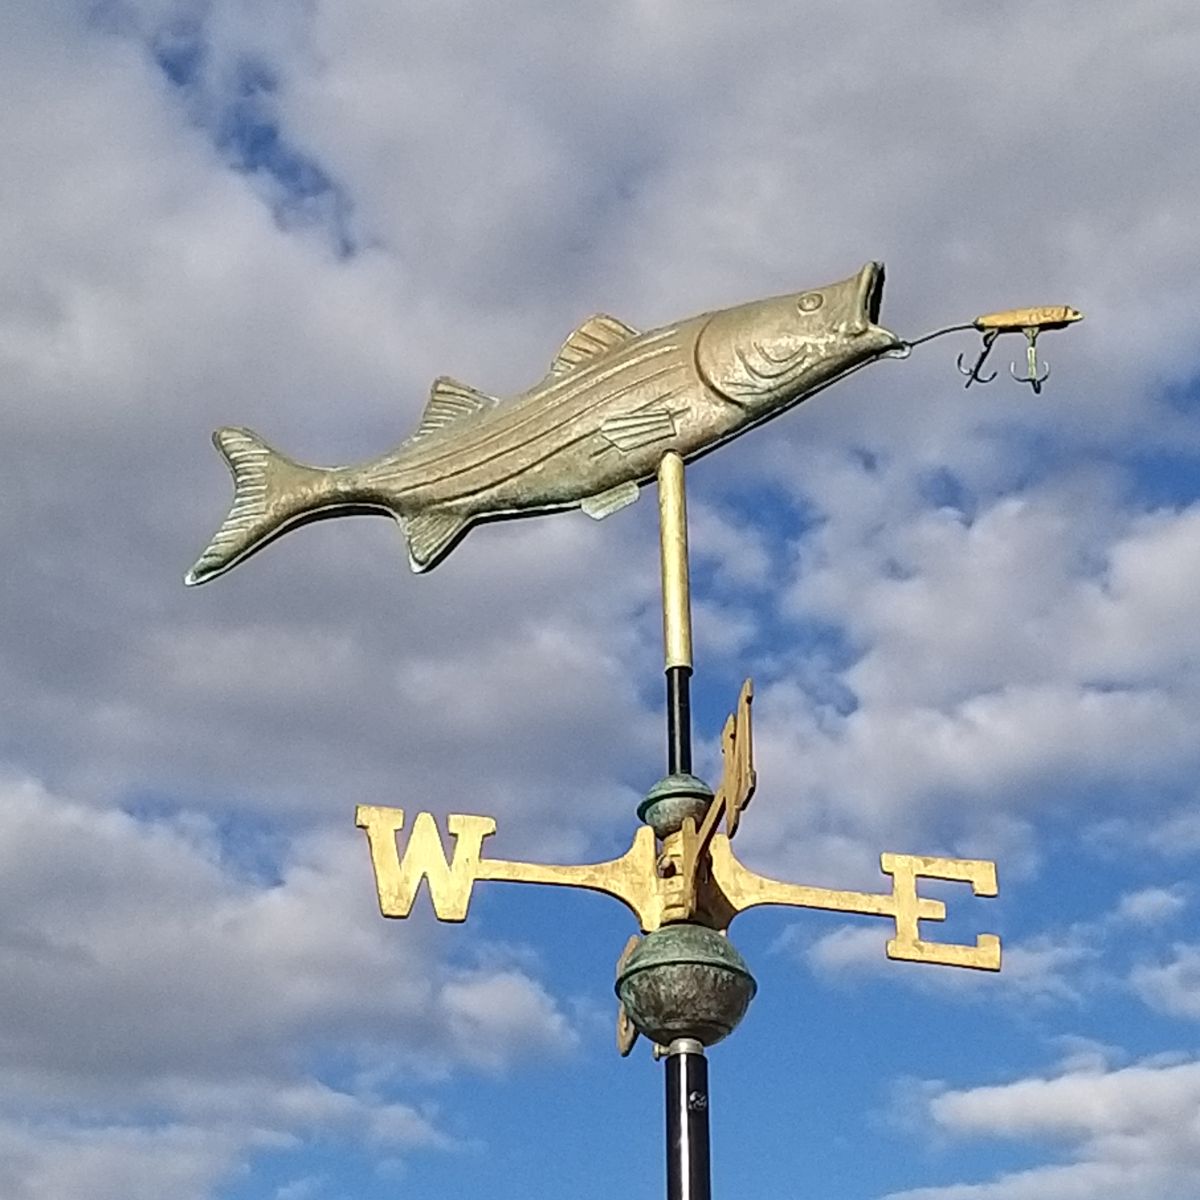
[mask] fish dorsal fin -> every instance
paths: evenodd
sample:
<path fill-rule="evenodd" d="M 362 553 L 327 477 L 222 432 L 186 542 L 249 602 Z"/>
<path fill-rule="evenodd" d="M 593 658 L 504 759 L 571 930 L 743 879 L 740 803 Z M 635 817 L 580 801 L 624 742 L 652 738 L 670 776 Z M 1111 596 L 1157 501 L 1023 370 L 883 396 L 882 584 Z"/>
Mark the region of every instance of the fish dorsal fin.
<path fill-rule="evenodd" d="M 430 397 L 418 427 L 411 440 L 417 440 L 432 435 L 460 421 L 490 410 L 499 403 L 498 399 L 447 376 L 436 378 L 432 385 Z"/>
<path fill-rule="evenodd" d="M 615 318 L 605 314 L 596 314 L 586 320 L 568 337 L 552 362 L 550 372 L 551 377 L 566 374 L 593 359 L 610 351 L 622 343 L 639 335 L 638 331 Z"/>

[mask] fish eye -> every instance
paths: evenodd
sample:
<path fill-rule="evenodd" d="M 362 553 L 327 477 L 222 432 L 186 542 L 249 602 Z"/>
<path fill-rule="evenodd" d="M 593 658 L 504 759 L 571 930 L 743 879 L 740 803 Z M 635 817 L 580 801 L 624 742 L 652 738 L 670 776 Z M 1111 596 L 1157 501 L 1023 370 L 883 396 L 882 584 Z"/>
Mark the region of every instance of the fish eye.
<path fill-rule="evenodd" d="M 823 303 L 823 295 L 818 292 L 812 292 L 801 295 L 798 301 L 798 307 L 801 312 L 810 313 L 815 311 L 821 307 Z"/>

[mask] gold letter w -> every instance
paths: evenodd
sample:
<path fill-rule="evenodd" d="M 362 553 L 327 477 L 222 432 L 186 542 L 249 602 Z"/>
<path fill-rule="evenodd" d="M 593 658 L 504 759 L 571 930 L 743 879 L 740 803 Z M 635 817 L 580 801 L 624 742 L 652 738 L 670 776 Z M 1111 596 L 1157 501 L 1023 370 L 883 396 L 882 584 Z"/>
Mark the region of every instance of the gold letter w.
<path fill-rule="evenodd" d="M 466 919 L 473 885 L 477 875 L 483 839 L 495 833 L 496 825 L 491 817 L 457 814 L 448 815 L 448 829 L 455 842 L 452 858 L 448 860 L 433 815 L 427 812 L 417 813 L 404 855 L 398 854 L 397 835 L 404 823 L 403 809 L 360 804 L 356 812 L 356 824 L 367 833 L 382 914 L 387 917 L 403 918 L 409 916 L 422 879 L 428 878 L 430 896 L 438 920 L 460 922 Z"/>

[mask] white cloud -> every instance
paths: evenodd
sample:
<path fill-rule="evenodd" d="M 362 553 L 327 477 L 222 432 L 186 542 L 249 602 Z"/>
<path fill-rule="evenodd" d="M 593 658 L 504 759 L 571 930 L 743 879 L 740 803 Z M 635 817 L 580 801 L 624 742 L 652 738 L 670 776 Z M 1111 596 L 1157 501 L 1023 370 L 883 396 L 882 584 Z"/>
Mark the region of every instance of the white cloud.
<path fill-rule="evenodd" d="M 561 1052 L 573 1048 L 578 1040 L 575 1033 L 550 996 L 532 980 L 516 971 L 476 972 L 448 981 L 439 995 L 439 1006 L 458 1046 L 470 1046 L 473 1060 L 483 1065 L 498 1068 L 507 1064 L 514 1054 L 524 1052 L 543 1053 L 549 1046 Z"/>
<path fill-rule="evenodd" d="M 1140 925 L 1155 925 L 1167 922 L 1188 906 L 1188 897 L 1182 884 L 1171 888 L 1149 887 L 1122 895 L 1115 916 L 1118 920 Z"/>
<path fill-rule="evenodd" d="M 274 1200 L 316 1200 L 326 1185 L 326 1180 L 320 1177 L 310 1177 L 296 1179 L 280 1186 L 275 1195 Z"/>
<path fill-rule="evenodd" d="M 1060 1052 L 1060 1057 L 1056 1065 L 1055 1074 L 1095 1073 L 1104 1071 L 1113 1066 L 1125 1065 L 1126 1057 L 1119 1047 L 1090 1038 L 1067 1034 L 1051 1039 Z"/>
<path fill-rule="evenodd" d="M 1180 944 L 1175 946 L 1172 958 L 1167 962 L 1156 965 L 1141 965 L 1133 970 L 1130 981 L 1138 995 L 1153 1008 L 1171 1015 L 1200 1021 L 1200 944 Z"/>
<path fill-rule="evenodd" d="M 1097 951 L 1078 937 L 1068 937 L 1060 942 L 1044 935 L 1004 948 L 1003 986 L 1029 999 L 1062 1000 L 1077 1003 L 1082 1000 L 1083 985 L 1092 973 L 1086 971 L 1087 965 L 1096 957 Z"/>
<path fill-rule="evenodd" d="M 1146 799 L 1138 819 L 1146 838 L 1154 823 L 1185 818 L 1167 807 L 1198 765 L 1194 732 L 1200 713 L 1189 562 L 1200 555 L 1200 527 L 1195 507 L 1143 517 L 1122 510 L 1104 491 L 1083 517 L 1076 482 L 982 503 L 974 515 L 927 510 L 910 494 L 890 512 L 891 501 L 851 495 L 851 484 L 838 484 L 824 523 L 800 543 L 785 612 L 789 619 L 827 622 L 841 629 L 849 653 L 825 667 L 827 700 L 796 686 L 794 673 L 758 686 L 756 741 L 764 811 L 789 778 L 804 780 L 802 803 L 791 797 L 771 810 L 800 843 L 836 830 L 867 845 L 905 844 L 934 835 L 936 848 L 991 857 L 1019 848 L 1020 823 L 1041 812 L 1086 807 L 1089 821 L 1129 817 L 1126 797 L 1134 788 Z M 867 497 L 875 477 L 862 471 Z"/>
<path fill-rule="evenodd" d="M 594 821 L 601 795 L 566 820 L 556 801 L 564 786 L 612 759 L 605 742 L 623 739 L 644 711 L 628 680 L 627 659 L 640 645 L 641 613 L 655 578 L 652 546 L 643 583 L 626 581 L 625 569 L 638 562 L 611 532 L 582 518 L 517 530 L 485 530 L 434 580 L 409 578 L 397 530 L 367 522 L 297 540 L 295 556 L 272 549 L 247 574 L 261 601 L 232 587 L 187 594 L 179 579 L 227 502 L 227 479 L 207 443 L 213 425 L 246 420 L 301 457 L 350 459 L 381 451 L 411 431 L 433 375 L 449 367 L 445 347 L 461 318 L 438 302 L 421 318 L 401 261 L 378 246 L 339 262 L 318 238 L 280 229 L 249 175 L 232 173 L 139 41 L 72 22 L 65 9 L 24 10 L 2 49 L 6 79 L 30 78 L 25 100 L 7 107 L 9 172 L 24 181 L 0 210 L 5 236 L 0 305 L 0 364 L 8 400 L 5 443 L 6 501 L 0 527 L 7 558 L 24 566 L 6 576 L 1 593 L 10 635 L 0 649 L 3 723 L 28 769 L 74 793 L 119 799 L 131 790 L 286 810 L 306 821 L 323 818 L 335 788 L 352 804 L 395 788 L 399 760 L 413 789 L 450 795 L 475 790 L 484 761 L 503 804 L 577 828 Z M 225 60 L 299 53 L 305 40 L 286 8 L 238 20 L 235 6 L 215 5 L 199 48 Z M 435 648 L 461 652 L 460 686 L 434 709 L 407 677 Z M 188 5 L 143 5 L 121 29 L 150 36 L 160 21 L 203 16 Z M 556 727 L 570 717 L 596 730 L 595 744 L 567 746 Z M 479 754 L 466 748 L 477 727 L 458 713 L 469 698 L 488 717 Z M 586 674 L 566 669 L 570 653 L 587 658 Z M 528 678 L 517 694 L 511 669 L 523 664 Z M 629 753 L 650 759 L 650 738 Z"/>
<path fill-rule="evenodd" d="M 180 1200 L 209 1200 L 213 1188 L 231 1173 L 244 1149 L 246 1139 L 230 1131 L 208 1131 L 176 1126 L 153 1129 L 117 1125 L 85 1129 L 65 1127 L 39 1129 L 24 1122 L 0 1122 L 0 1191 L 9 1200 L 54 1200 L 58 1198 L 90 1196 L 127 1200 L 159 1200 L 168 1195 Z"/>
<path fill-rule="evenodd" d="M 1169 887 L 1149 887 L 1119 895 L 1112 909 L 1093 918 L 1064 925 L 1050 924 L 1035 932 L 1003 937 L 1003 968 L 998 976 L 980 976 L 970 972 L 909 970 L 900 975 L 884 956 L 884 942 L 891 928 L 871 921 L 843 922 L 824 934 L 814 935 L 807 924 L 789 925 L 775 946 L 801 958 L 814 972 L 828 980 L 844 981 L 890 974 L 914 986 L 992 1004 L 1005 995 L 1029 1012 L 1031 1006 L 1069 1005 L 1077 1010 L 1126 985 L 1126 980 L 1148 1005 L 1182 1018 L 1200 1015 L 1200 951 L 1195 947 L 1175 944 L 1170 962 L 1152 967 L 1142 961 L 1149 947 L 1158 946 L 1172 919 L 1188 905 L 1186 886 L 1179 884 Z M 929 940 L 944 940 L 938 923 L 925 922 L 922 935 Z M 1097 1042 L 1082 1038 L 1087 1063 L 1096 1063 Z M 968 901 L 968 896 L 945 891 L 948 909 Z M 1077 1056 L 1064 1060 L 1064 1070 L 1074 1070 L 1082 1060 Z M 986 922 L 986 908 L 979 908 L 980 929 L 996 927 Z M 1116 1052 L 1113 1047 L 1104 1047 L 1104 1061 L 1111 1061 Z M 1133 967 L 1124 966 L 1133 957 Z"/>
<path fill-rule="evenodd" d="M 512 73 L 479 27 L 464 41 L 458 8 L 401 13 L 375 3 L 267 7 L 124 4 L 119 36 L 87 33 L 56 10 L 54 37 L 28 12 L 8 50 L 15 66 L 70 81 L 70 109 L 20 123 L 16 169 L 38 183 L 13 201 L 13 247 L 41 246 L 43 303 L 22 292 L 6 307 L 14 373 L 31 391 L 10 447 L 29 462 L 66 423 L 88 451 L 28 485 L 57 530 L 53 550 L 13 591 L 9 612 L 36 636 L 6 648 L 10 722 L 39 772 L 77 790 L 213 790 L 314 815 L 336 784 L 379 795 L 392 775 L 398 726 L 412 729 L 399 751 L 418 790 L 462 790 L 438 732 L 453 730 L 461 763 L 494 763 L 498 796 L 524 817 L 558 816 L 550 798 L 577 772 L 579 745 L 555 760 L 562 713 L 595 730 L 596 767 L 644 716 L 627 678 L 654 649 L 652 542 L 635 551 L 649 588 L 629 584 L 630 546 L 652 522 L 625 516 L 610 529 L 560 518 L 519 531 L 479 530 L 434 581 L 405 578 L 394 529 L 306 530 L 204 595 L 176 593 L 175 578 L 224 501 L 225 479 L 202 447 L 207 427 L 233 418 L 260 425 L 299 456 L 356 457 L 382 448 L 411 428 L 429 377 L 449 369 L 485 385 L 527 382 L 569 323 L 601 304 L 646 321 L 846 267 L 827 247 L 864 245 L 895 258 L 900 308 L 916 322 L 1039 278 L 1049 288 L 1088 281 L 1098 296 L 1127 294 L 1134 260 L 1164 289 L 1189 286 L 1162 236 L 1176 200 L 1161 186 L 1120 262 L 1091 255 L 1098 238 L 1063 185 L 1124 147 L 1183 179 L 1141 134 L 1179 122 L 1176 102 L 1123 76 L 1097 91 L 1085 65 L 1128 16 L 1108 6 L 1085 31 L 1052 21 L 1040 36 L 1058 45 L 1055 122 L 1071 152 L 1049 163 L 1038 223 L 1008 173 L 1025 148 L 997 129 L 986 142 L 992 192 L 942 154 L 946 137 L 968 145 L 982 87 L 1008 92 L 1020 24 L 991 15 L 900 22 L 886 10 L 835 31 L 861 69 L 848 81 L 823 54 L 797 50 L 789 9 L 772 9 L 777 35 L 763 42 L 730 13 L 679 23 L 633 5 Z M 1070 495 L 1007 496 L 969 522 L 919 504 L 913 484 L 928 467 L 952 462 L 982 494 L 1013 482 L 1015 466 L 990 422 L 1045 425 L 1047 407 L 929 401 L 930 356 L 888 370 L 888 388 L 921 397 L 863 410 L 850 387 L 699 472 L 694 543 L 730 587 L 771 583 L 772 547 L 710 497 L 760 475 L 791 480 L 828 520 L 811 546 L 793 612 L 826 609 L 863 653 L 842 680 L 863 702 L 838 739 L 816 739 L 821 818 L 846 811 L 872 839 L 928 807 L 932 825 L 947 813 L 929 794 L 970 794 L 963 814 L 979 819 L 980 796 L 1072 768 L 1047 731 L 1080 728 L 1076 759 L 1145 745 L 1141 763 L 1177 769 L 1191 714 L 1158 688 L 1191 627 L 1184 614 L 1190 567 L 1167 589 L 1137 585 L 1187 557 L 1189 524 L 1166 513 L 1120 544 L 1131 523 L 1081 481 Z M 353 198 L 363 252 L 339 262 L 319 238 L 279 228 L 252 175 L 231 173 L 212 139 L 246 62 L 274 76 L 261 114 Z M 1095 316 L 1072 334 L 1074 378 L 1097 384 L 1090 409 L 1057 392 L 1057 427 L 1085 440 L 1145 398 L 1126 389 L 1120 366 L 1088 376 Z M 184 30 L 200 47 L 201 112 L 154 71 L 148 44 Z M 877 66 L 948 38 L 1005 66 L 983 76 L 944 55 L 920 80 Z M 736 653 L 762 630 L 756 614 L 712 609 L 701 596 L 697 624 L 714 653 Z M 459 648 L 452 697 L 434 707 L 403 691 L 425 656 Z M 542 49 L 561 18 L 521 5 L 505 14 L 505 37 Z M 753 55 L 757 67 L 736 92 L 713 96 L 702 67 Z M 1068 564 L 1114 547 L 1111 596 L 1092 593 Z M 1182 311 L 1162 305 L 1142 344 L 1168 362 Z M 1111 194 L 1088 211 L 1101 223 L 1148 197 L 1105 175 Z M 124 515 L 70 532 L 65 497 L 86 486 L 91 511 Z M 39 619 L 67 577 L 86 581 L 51 636 Z M 1091 694 L 1079 681 L 1130 668 L 1130 692 Z M 591 687 L 554 665 L 566 646 L 587 650 Z M 880 187 L 846 189 L 834 162 L 868 164 Z M 847 449 L 864 445 L 891 465 L 873 474 L 848 465 Z M 1139 654 L 1137 623 L 1152 617 L 1172 633 Z M 929 223 L 929 180 L 962 199 Z M 1037 75 L 1011 94 L 1020 108 L 1050 86 Z M 1185 35 L 1151 26 L 1146 44 L 1176 49 Z M 1089 132 L 1098 110 L 1111 115 L 1102 155 Z M 1046 679 L 1082 645 L 1067 688 Z M 531 614 L 560 631 L 555 645 L 538 645 Z M 518 658 L 528 659 L 517 705 L 510 681 Z M 648 777 L 655 748 L 648 736 L 637 749 Z M 17 260 L 7 278 L 39 278 Z M 69 745 L 45 732 L 72 723 Z M 1021 254 L 995 256 L 993 237 Z M 683 235 L 705 249 L 681 255 Z"/>
<path fill-rule="evenodd" d="M 794 925 L 779 943 L 785 948 L 803 947 L 803 958 L 817 974 L 833 981 L 887 975 L 916 987 L 938 990 L 991 1004 L 1006 1002 L 1002 997 L 1028 1002 L 1065 1002 L 1078 1005 L 1082 1000 L 1085 982 L 1095 983 L 1095 973 L 1091 966 L 1098 953 L 1079 936 L 1066 935 L 1059 941 L 1043 934 L 1025 941 L 1005 942 L 1003 966 L 999 976 L 933 968 L 903 969 L 903 976 L 885 954 L 885 942 L 893 933 L 886 924 L 844 924 L 805 943 Z M 928 940 L 942 940 L 931 923 L 923 933 Z"/>
<path fill-rule="evenodd" d="M 693 564 L 713 563 L 718 571 L 718 585 L 740 594 L 749 589 L 764 590 L 772 587 L 770 544 L 763 531 L 750 523 L 734 519 L 727 513 L 709 503 L 691 502 L 688 508 L 689 541 Z"/>
<path fill-rule="evenodd" d="M 881 961 L 885 963 L 884 945 L 890 933 L 886 926 L 880 927 L 873 923 L 869 925 L 842 925 L 815 940 L 808 949 L 806 956 L 809 962 L 817 971 L 828 974 L 837 974 L 849 971 L 879 971 Z"/>
<path fill-rule="evenodd" d="M 1190 804 L 1183 807 L 1149 829 L 1146 833 L 1146 839 L 1152 848 L 1165 855 L 1173 857 L 1192 854 L 1200 849 L 1200 806 Z"/>
<path fill-rule="evenodd" d="M 97 812 L 52 796 L 25 781 L 4 788 L 2 883 L 8 944 L 3 990 L 9 1064 L 81 1087 L 90 1076 L 102 1083 L 117 1073 L 142 1081 L 168 1080 L 178 1072 L 285 1070 L 299 1041 L 314 1038 L 370 1046 L 372 1059 L 502 1065 L 515 1053 L 558 1053 L 572 1036 L 554 1003 L 524 972 L 498 964 L 466 973 L 438 966 L 425 922 L 387 923 L 378 917 L 368 856 L 359 830 L 294 845 L 277 882 L 250 879 L 222 860 L 213 838 L 198 839 L 184 827 L 144 823 L 122 813 Z M 455 1023 L 470 1020 L 482 995 L 490 1022 L 486 1048 Z M 88 1028 L 87 1051 L 61 1038 L 61 1030 Z"/>
<path fill-rule="evenodd" d="M 5 1083 L 0 1092 L 0 1121 L 25 1113 L 28 1127 L 4 1126 L 15 1147 L 6 1196 L 52 1197 L 55 1172 L 95 1170 L 99 1179 L 124 1178 L 120 1158 L 143 1146 L 150 1180 L 178 1179 L 183 1194 L 198 1196 L 249 1149 L 320 1133 L 394 1149 L 448 1149 L 454 1142 L 420 1106 L 420 1080 L 452 1070 L 502 1070 L 514 1062 L 572 1050 L 577 1034 L 556 1003 L 534 979 L 496 953 L 494 963 L 466 969 L 441 964 L 422 920 L 399 926 L 377 916 L 368 856 L 355 829 L 340 843 L 298 843 L 285 858 L 279 881 L 255 879 L 225 860 L 217 837 L 202 823 L 148 822 L 71 803 L 28 781 L 8 781 L 0 798 L 0 936 L 6 966 L 0 984 Z M 323 1048 L 369 1069 L 369 1080 L 346 1086 L 324 1081 L 307 1064 Z M 167 1114 L 170 1129 L 141 1125 L 146 1110 Z"/>
<path fill-rule="evenodd" d="M 1049 1141 L 1062 1147 L 1071 1161 L 1009 1172 L 989 1182 L 914 1189 L 890 1194 L 888 1200 L 1076 1200 L 1122 1200 L 1130 1196 L 1183 1200 L 1194 1194 L 1195 1174 L 1200 1165 L 1200 1063 L 1189 1061 L 1163 1065 L 1143 1064 L 1112 1070 L 1078 1070 L 1050 1078 L 1029 1078 L 998 1086 L 943 1091 L 928 1099 L 928 1114 L 940 1131 L 955 1137 Z"/>

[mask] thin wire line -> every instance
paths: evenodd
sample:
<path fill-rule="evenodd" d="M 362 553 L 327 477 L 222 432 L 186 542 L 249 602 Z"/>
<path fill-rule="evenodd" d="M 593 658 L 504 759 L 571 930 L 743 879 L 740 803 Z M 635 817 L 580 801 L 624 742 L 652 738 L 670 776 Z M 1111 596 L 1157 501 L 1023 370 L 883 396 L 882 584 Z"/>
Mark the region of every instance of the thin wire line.
<path fill-rule="evenodd" d="M 946 327 L 914 339 L 906 339 L 902 344 L 910 348 L 946 334 L 956 332 L 975 330 L 976 326 L 972 323 L 965 323 Z"/>

